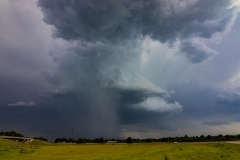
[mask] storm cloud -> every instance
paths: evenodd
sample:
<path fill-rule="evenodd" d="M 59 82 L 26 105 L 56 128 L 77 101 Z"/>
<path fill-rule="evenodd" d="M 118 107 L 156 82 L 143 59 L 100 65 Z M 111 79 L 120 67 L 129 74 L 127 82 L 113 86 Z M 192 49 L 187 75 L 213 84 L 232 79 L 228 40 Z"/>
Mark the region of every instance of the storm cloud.
<path fill-rule="evenodd" d="M 2 119 L 8 119 L 4 114 L 19 114 L 24 125 L 20 125 L 30 133 L 40 133 L 49 137 L 60 136 L 68 136 L 73 128 L 76 136 L 95 138 L 101 136 L 105 137 L 148 136 L 162 136 L 174 131 L 178 135 L 184 132 L 195 133 L 189 128 L 197 129 L 198 126 L 207 125 L 212 125 L 229 124 L 237 118 L 220 120 L 221 115 L 228 109 L 222 104 L 229 104 L 234 90 L 227 92 L 218 85 L 227 85 L 228 77 L 234 75 L 218 75 L 221 55 L 226 55 L 213 45 L 215 39 L 220 38 L 230 32 L 238 19 L 239 5 L 238 1 L 214 0 L 210 2 L 206 0 L 185 0 L 179 1 L 157 0 L 106 0 L 102 1 L 92 0 L 39 0 L 30 5 L 27 11 L 34 13 L 32 19 L 27 19 L 27 14 L 23 12 L 24 6 L 14 1 L 3 3 L 10 9 L 4 12 L 6 16 L 8 12 L 23 25 L 18 28 L 8 29 L 7 20 L 1 19 L 1 25 L 5 24 L 0 33 L 4 37 L 8 37 L 8 43 L 4 38 L 0 38 L 0 46 L 3 51 L 1 56 L 5 61 L 0 66 L 9 67 L 11 72 L 1 67 L 0 72 L 5 77 L 0 79 L 3 97 L 0 103 L 3 109 Z M 13 82 L 15 92 L 9 91 L 10 82 Z M 18 26 L 18 22 L 9 21 L 9 26 Z M 29 120 L 33 119 L 39 127 L 37 129 Z M 239 96 L 234 96 L 234 103 L 239 103 Z M 16 34 L 9 36 L 5 34 L 14 30 Z M 232 115 L 233 111 L 238 111 L 237 107 L 227 114 Z M 220 72 L 227 73 L 228 69 L 224 68 Z M 44 128 L 43 123 L 52 121 Z M 9 126 L 18 126 L 11 121 Z M 24 120 L 24 114 L 31 115 Z M 219 104 L 218 112 L 214 111 Z M 30 28 L 29 35 L 26 26 Z M 234 51 L 228 54 L 236 55 Z M 207 117 L 204 121 L 201 117 Z M 238 79 L 235 83 L 240 84 Z M 34 24 L 38 25 L 29 27 Z M 192 119 L 191 123 L 188 119 Z"/>
<path fill-rule="evenodd" d="M 108 0 L 101 2 L 92 0 L 90 1 L 62 1 L 54 0 L 50 2 L 46 0 L 40 0 L 38 4 L 41 8 L 45 16 L 44 18 L 45 22 L 55 26 L 55 36 L 70 40 L 75 40 L 77 39 L 91 41 L 120 41 L 124 39 L 134 38 L 144 36 L 150 36 L 150 37 L 163 42 L 169 41 L 173 41 L 179 38 L 183 39 L 189 37 L 193 37 L 197 36 L 207 38 L 211 37 L 214 33 L 223 31 L 232 17 L 234 8 L 229 8 L 231 1 L 218 0 L 214 0 L 210 2 L 193 0 L 175 1 L 158 0 L 144 1 L 142 0 L 138 1 L 134 0 L 128 1 L 114 1 Z"/>

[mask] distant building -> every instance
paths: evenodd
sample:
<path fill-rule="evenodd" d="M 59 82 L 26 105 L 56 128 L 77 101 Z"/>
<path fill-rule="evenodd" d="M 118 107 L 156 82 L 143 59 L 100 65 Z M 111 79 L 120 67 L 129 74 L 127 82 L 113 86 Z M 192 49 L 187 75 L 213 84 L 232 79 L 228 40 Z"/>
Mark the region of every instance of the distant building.
<path fill-rule="evenodd" d="M 118 142 L 116 141 L 107 141 L 107 144 L 116 144 Z"/>
<path fill-rule="evenodd" d="M 30 143 L 33 141 L 33 138 L 24 137 L 20 137 L 8 136 L 0 136 L 0 138 L 5 139 L 14 140 L 19 142 Z"/>

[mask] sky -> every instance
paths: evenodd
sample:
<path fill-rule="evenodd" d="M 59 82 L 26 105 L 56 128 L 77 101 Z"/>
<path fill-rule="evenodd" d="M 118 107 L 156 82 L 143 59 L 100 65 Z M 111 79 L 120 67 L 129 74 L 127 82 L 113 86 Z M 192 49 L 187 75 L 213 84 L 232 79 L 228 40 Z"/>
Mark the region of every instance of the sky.
<path fill-rule="evenodd" d="M 229 134 L 240 134 L 240 35 L 240 0 L 177 0 L 173 1 L 165 0 L 68 0 L 0 0 L 0 130 L 4 131 L 15 130 L 27 136 L 35 137 L 40 136 L 52 139 L 59 137 L 81 138 L 125 138 L 130 136 L 134 138 L 158 138 L 172 136 L 182 136 L 186 134 L 190 136 Z"/>

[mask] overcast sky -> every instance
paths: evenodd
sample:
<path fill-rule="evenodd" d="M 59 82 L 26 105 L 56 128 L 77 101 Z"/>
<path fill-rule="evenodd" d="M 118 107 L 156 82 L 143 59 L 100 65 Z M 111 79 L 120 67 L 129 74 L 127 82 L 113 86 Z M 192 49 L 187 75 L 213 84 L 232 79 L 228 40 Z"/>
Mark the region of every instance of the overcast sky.
<path fill-rule="evenodd" d="M 240 0 L 183 0 L 179 1 L 159 0 L 60 0 L 0 0 L 0 131 L 16 130 L 27 136 L 41 136 L 51 139 L 58 137 L 71 137 L 73 130 L 73 138 L 94 138 L 98 137 L 111 138 L 125 138 L 129 136 L 137 138 L 176 136 L 182 136 L 186 134 L 191 136 L 227 134 L 240 134 L 240 19 L 239 15 L 240 7 Z"/>

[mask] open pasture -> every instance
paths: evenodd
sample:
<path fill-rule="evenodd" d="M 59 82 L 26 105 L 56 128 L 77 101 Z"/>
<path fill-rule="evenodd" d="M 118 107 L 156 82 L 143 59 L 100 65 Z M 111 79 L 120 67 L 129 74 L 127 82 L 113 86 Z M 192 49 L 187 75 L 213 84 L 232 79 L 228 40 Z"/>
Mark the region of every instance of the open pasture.
<path fill-rule="evenodd" d="M 180 143 L 176 144 L 170 143 L 152 143 L 114 144 L 115 145 L 107 144 L 56 144 L 39 141 L 35 140 L 30 144 L 25 144 L 9 140 L 0 139 L 0 159 L 3 160 L 67 160 L 65 159 L 74 160 L 240 160 L 240 145 L 236 144 L 220 143 Z"/>

